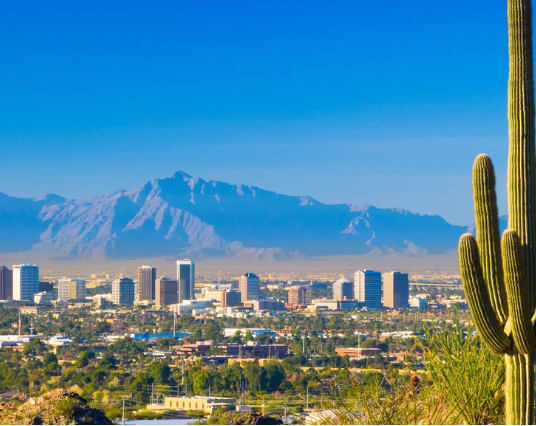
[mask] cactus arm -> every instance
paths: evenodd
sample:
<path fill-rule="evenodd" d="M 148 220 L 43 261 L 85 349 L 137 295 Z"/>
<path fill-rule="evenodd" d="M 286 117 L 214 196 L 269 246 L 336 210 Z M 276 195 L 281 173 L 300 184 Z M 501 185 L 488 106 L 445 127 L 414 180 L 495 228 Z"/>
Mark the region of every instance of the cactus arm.
<path fill-rule="evenodd" d="M 508 307 L 511 318 L 513 340 L 518 351 L 523 354 L 534 353 L 536 350 L 536 337 L 534 333 L 531 321 L 531 312 L 528 303 L 527 292 L 528 294 L 527 283 L 524 277 L 524 269 L 521 243 L 516 232 L 512 230 L 508 230 L 503 234 L 502 245 L 502 251 L 505 281 L 508 298 Z"/>
<path fill-rule="evenodd" d="M 506 353 L 510 347 L 510 340 L 504 332 L 502 326 L 497 317 L 493 309 L 488 293 L 484 279 L 480 263 L 477 243 L 474 237 L 470 234 L 465 234 L 460 238 L 459 249 L 459 260 L 463 284 L 466 298 L 471 310 L 474 322 L 483 341 L 494 351 L 498 353 Z"/>
<path fill-rule="evenodd" d="M 536 214 L 536 164 L 535 151 L 533 58 L 532 35 L 532 6 L 530 0 L 508 0 L 509 56 L 510 60 L 508 116 L 509 123 L 508 187 L 509 228 L 517 231 L 523 248 L 526 272 L 525 276 L 528 281 L 528 294 L 530 311 L 534 312 L 536 305 L 536 224 L 535 220 Z"/>
<path fill-rule="evenodd" d="M 494 168 L 491 160 L 486 154 L 481 154 L 476 159 L 473 166 L 473 192 L 475 211 L 476 234 L 479 254 L 484 278 L 492 306 L 500 322 L 504 325 L 508 318 L 508 309 L 507 298 L 504 286 L 503 271 L 501 260 L 501 248 L 497 201 L 495 187 L 495 177 Z"/>

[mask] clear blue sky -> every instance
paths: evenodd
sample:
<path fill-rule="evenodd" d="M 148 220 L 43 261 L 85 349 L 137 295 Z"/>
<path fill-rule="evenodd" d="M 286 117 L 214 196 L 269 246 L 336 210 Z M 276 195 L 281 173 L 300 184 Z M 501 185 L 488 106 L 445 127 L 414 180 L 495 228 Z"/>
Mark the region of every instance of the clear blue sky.
<path fill-rule="evenodd" d="M 149 179 L 167 176 L 180 169 L 200 178 L 251 184 L 283 193 L 311 195 L 324 202 L 370 203 L 382 207 L 402 207 L 421 213 L 438 213 L 457 225 L 473 222 L 469 171 L 474 157 L 483 151 L 493 156 L 498 174 L 502 213 L 505 206 L 507 60 L 506 1 L 463 0 L 241 1 L 3 1 L 0 16 L 0 191 L 17 196 L 34 196 L 48 191 L 75 198 L 135 187 Z"/>

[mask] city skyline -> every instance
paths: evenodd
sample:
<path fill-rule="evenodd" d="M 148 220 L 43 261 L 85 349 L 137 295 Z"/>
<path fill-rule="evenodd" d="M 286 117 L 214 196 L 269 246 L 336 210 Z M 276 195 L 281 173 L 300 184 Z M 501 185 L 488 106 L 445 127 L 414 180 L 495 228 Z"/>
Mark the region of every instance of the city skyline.
<path fill-rule="evenodd" d="M 368 203 L 382 207 L 400 207 L 424 214 L 440 214 L 454 224 L 472 224 L 470 164 L 477 153 L 486 152 L 494 158 L 497 169 L 500 210 L 505 211 L 507 35 L 503 4 L 457 3 L 377 4 L 344 1 L 329 7 L 318 1 L 305 8 L 299 4 L 243 5 L 238 12 L 217 2 L 181 3 L 169 2 L 153 8 L 119 2 L 107 6 L 104 18 L 96 4 L 80 3 L 55 10 L 38 6 L 28 10 L 17 3 L 5 6 L 0 33 L 6 66 L 0 71 L 0 86 L 5 100 L 0 115 L 0 147 L 9 161 L 0 171 L 1 191 L 26 198 L 50 191 L 71 198 L 92 196 L 138 185 L 145 180 L 183 170 L 203 178 L 255 185 L 283 193 L 312 196 L 326 203 Z M 78 173 L 64 180 L 64 164 L 76 163 Z"/>

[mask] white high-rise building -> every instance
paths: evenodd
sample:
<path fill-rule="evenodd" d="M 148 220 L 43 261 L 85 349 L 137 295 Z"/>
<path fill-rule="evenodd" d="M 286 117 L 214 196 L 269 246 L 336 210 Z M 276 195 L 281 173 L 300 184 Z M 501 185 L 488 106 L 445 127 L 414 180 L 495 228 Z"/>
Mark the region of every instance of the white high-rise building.
<path fill-rule="evenodd" d="M 354 300 L 354 283 L 350 280 L 343 277 L 333 283 L 333 300 Z"/>
<path fill-rule="evenodd" d="M 38 293 L 39 287 L 39 269 L 37 265 L 23 264 L 18 265 L 13 265 L 13 300 L 33 301 L 35 293 Z"/>
<path fill-rule="evenodd" d="M 116 305 L 132 305 L 135 300 L 135 284 L 133 280 L 129 278 L 123 277 L 117 277 L 112 283 L 112 302 Z"/>
<path fill-rule="evenodd" d="M 195 266 L 194 261 L 187 259 L 183 260 L 177 260 L 177 272 L 178 294 L 178 303 L 181 303 L 185 300 L 195 300 Z"/>
<path fill-rule="evenodd" d="M 373 309 L 378 309 L 382 308 L 382 277 L 380 272 L 369 270 L 359 270 L 355 273 L 354 286 L 354 298 L 363 304 L 363 306 Z"/>
<path fill-rule="evenodd" d="M 64 300 L 62 301 L 73 300 L 85 300 L 86 296 L 86 281 L 78 279 L 65 278 L 58 280 L 58 300 Z"/>

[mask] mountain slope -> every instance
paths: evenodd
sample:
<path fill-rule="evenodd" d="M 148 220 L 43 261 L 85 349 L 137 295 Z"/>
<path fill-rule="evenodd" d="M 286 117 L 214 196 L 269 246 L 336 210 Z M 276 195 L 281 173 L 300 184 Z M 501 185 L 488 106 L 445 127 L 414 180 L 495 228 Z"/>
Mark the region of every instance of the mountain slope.
<path fill-rule="evenodd" d="M 345 204 L 327 205 L 309 197 L 288 196 L 246 185 L 236 185 L 194 178 L 183 172 L 178 172 L 168 178 L 150 181 L 138 188 L 83 200 L 68 200 L 54 195 L 33 199 L 18 199 L 0 193 L 0 252 L 32 249 L 62 258 L 133 258 L 167 256 L 203 256 L 226 255 L 254 257 L 281 257 L 313 255 L 358 254 L 374 251 L 382 252 L 441 253 L 454 249 L 465 228 L 451 225 L 439 216 L 417 215 L 401 209 L 382 209 L 371 206 L 358 207 Z"/>

